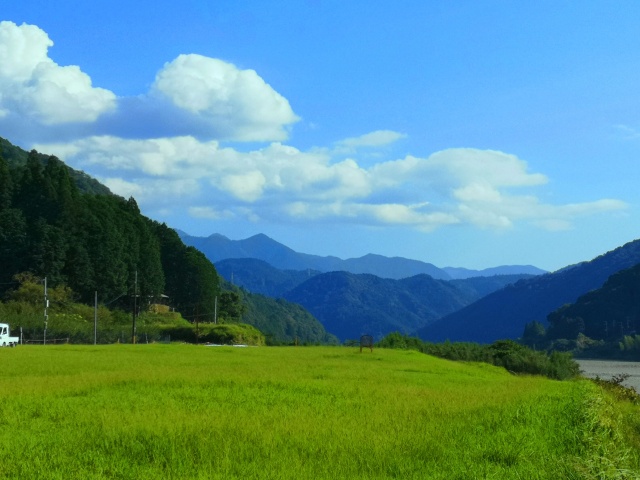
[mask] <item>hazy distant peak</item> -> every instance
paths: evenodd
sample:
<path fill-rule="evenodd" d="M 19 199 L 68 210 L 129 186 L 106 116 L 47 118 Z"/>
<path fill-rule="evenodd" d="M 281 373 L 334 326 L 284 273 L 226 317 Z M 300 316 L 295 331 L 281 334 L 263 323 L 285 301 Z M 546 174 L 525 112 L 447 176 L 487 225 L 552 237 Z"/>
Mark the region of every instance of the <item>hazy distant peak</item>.
<path fill-rule="evenodd" d="M 223 235 L 218 233 L 215 233 L 211 235 L 206 238 L 212 239 L 229 240 L 230 240 L 229 238 Z"/>
<path fill-rule="evenodd" d="M 246 239 L 246 240 L 250 240 L 254 239 L 259 240 L 267 240 L 276 242 L 272 238 L 263 233 L 258 233 Z"/>

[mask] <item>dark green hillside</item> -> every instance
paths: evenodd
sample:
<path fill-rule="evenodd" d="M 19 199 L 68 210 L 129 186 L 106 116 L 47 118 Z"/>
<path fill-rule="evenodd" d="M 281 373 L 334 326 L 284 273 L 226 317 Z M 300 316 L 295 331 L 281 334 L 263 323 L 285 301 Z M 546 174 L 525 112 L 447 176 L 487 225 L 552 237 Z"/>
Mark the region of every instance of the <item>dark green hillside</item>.
<path fill-rule="evenodd" d="M 435 342 L 447 340 L 490 343 L 503 338 L 517 339 L 522 335 L 525 325 L 533 321 L 546 324 L 546 319 L 549 314 L 563 305 L 574 302 L 582 295 L 603 285 L 610 275 L 640 263 L 640 240 L 636 240 L 587 262 L 572 266 L 559 271 L 520 281 L 484 297 L 476 302 L 421 329 L 416 333 L 424 340 Z"/>
<path fill-rule="evenodd" d="M 66 166 L 71 178 L 81 192 L 103 195 L 111 194 L 110 189 L 85 173 Z M 5 139 L 0 136 L 0 158 L 3 158 L 11 167 L 21 167 L 26 165 L 30 154 L 19 147 L 15 146 Z M 32 153 L 44 167 L 51 156 L 32 151 Z"/>
<path fill-rule="evenodd" d="M 247 308 L 242 317 L 244 323 L 252 325 L 265 334 L 268 344 L 337 344 L 338 340 L 335 336 L 327 332 L 322 324 L 302 306 L 288 301 L 281 298 L 275 299 L 262 295 L 243 292 L 243 301 Z"/>
<path fill-rule="evenodd" d="M 358 275 L 345 272 L 333 272 L 314 276 L 285 295 L 285 299 L 301 304 L 320 320 L 326 329 L 342 340 L 356 338 L 365 333 L 371 334 L 379 338 L 392 331 L 408 333 L 444 315 L 460 308 L 468 303 L 463 293 L 447 282 L 434 279 L 427 275 L 421 275 L 400 281 L 385 279 L 372 275 L 362 274 Z"/>
<path fill-rule="evenodd" d="M 601 288 L 589 292 L 582 296 L 573 304 L 565 305 L 549 314 L 548 318 L 549 326 L 546 333 L 545 339 L 550 342 L 556 340 L 565 339 L 575 342 L 581 335 L 583 344 L 587 337 L 592 340 L 600 340 L 609 343 L 615 343 L 622 342 L 619 354 L 633 355 L 635 359 L 640 358 L 640 295 L 640 264 L 633 267 L 619 272 L 611 276 Z"/>
<path fill-rule="evenodd" d="M 173 304 L 182 308 L 199 306 L 207 311 L 218 293 L 217 274 L 213 265 L 198 252 L 185 246 L 174 232 L 142 216 L 134 199 L 125 200 L 114 195 L 99 195 L 83 192 L 72 178 L 69 169 L 56 157 L 44 157 L 32 151 L 23 166 L 19 161 L 11 164 L 0 158 L 0 294 L 13 287 L 13 278 L 16 273 L 29 272 L 37 277 L 46 278 L 52 287 L 63 284 L 71 288 L 83 302 L 91 302 L 97 289 L 102 299 L 130 298 L 133 292 L 150 302 L 162 294 L 168 294 Z M 208 284 L 200 290 L 183 288 L 195 279 L 205 278 Z"/>

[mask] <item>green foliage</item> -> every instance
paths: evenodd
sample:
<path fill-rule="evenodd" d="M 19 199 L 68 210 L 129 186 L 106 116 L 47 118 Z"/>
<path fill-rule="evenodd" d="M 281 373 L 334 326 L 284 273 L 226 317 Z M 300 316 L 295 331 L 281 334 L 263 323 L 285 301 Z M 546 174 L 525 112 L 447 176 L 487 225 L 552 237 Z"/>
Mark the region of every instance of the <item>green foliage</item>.
<path fill-rule="evenodd" d="M 503 367 L 512 373 L 538 375 L 542 375 L 555 379 L 563 380 L 577 377 L 580 372 L 579 366 L 573 359 L 570 353 L 553 352 L 549 354 L 531 349 L 512 340 L 499 340 L 487 346 L 469 342 L 446 342 L 439 344 L 424 342 L 417 338 L 405 336 L 395 331 L 384 338 L 376 345 L 383 348 L 395 348 L 416 350 L 431 355 L 451 360 L 462 361 L 483 362 Z"/>
<path fill-rule="evenodd" d="M 0 212 L 9 208 L 10 208 L 13 189 L 12 180 L 8 164 L 0 154 Z"/>
<path fill-rule="evenodd" d="M 236 288 L 234 291 L 241 295 L 244 308 L 242 316 L 242 322 L 252 325 L 264 333 L 269 345 L 314 344 L 339 344 L 338 339 L 327 332 L 322 324 L 300 305 L 281 299 L 274 299 L 262 295 L 254 294 Z M 234 288 L 227 283 L 224 288 Z"/>
<path fill-rule="evenodd" d="M 534 320 L 526 324 L 522 338 L 522 342 L 528 346 L 532 346 L 540 343 L 545 341 L 546 329 L 542 323 Z"/>
<path fill-rule="evenodd" d="M 90 177 L 84 172 L 75 170 L 69 167 L 67 167 L 70 176 L 81 192 L 93 195 L 111 195 L 110 190 L 96 180 Z M 13 145 L 5 139 L 0 137 L 0 157 L 3 157 L 11 168 L 15 168 L 24 167 L 30 154 L 20 148 Z M 44 165 L 50 157 L 46 155 L 35 152 L 32 154 Z"/>
<path fill-rule="evenodd" d="M 219 277 L 212 263 L 200 252 L 194 248 L 185 246 L 176 232 L 165 224 L 153 222 L 152 225 L 159 242 L 162 266 L 167 273 L 165 294 L 169 296 L 169 302 L 187 318 L 192 321 L 215 321 L 216 297 L 220 295 Z"/>
<path fill-rule="evenodd" d="M 63 284 L 48 289 L 48 297 L 50 302 L 47 337 L 49 341 L 60 340 L 70 343 L 94 343 L 94 325 L 96 314 L 98 319 L 97 336 L 97 343 L 127 343 L 131 341 L 133 319 L 132 314 L 117 310 L 110 310 L 101 305 L 96 312 L 94 307 L 73 302 L 73 292 Z M 241 324 L 217 325 L 206 323 L 192 323 L 186 320 L 178 313 L 168 311 L 161 313 L 143 310 L 136 318 L 137 342 L 147 343 L 168 339 L 193 343 L 211 343 L 265 345 L 265 335 L 251 325 Z M 0 304 L 0 317 L 11 326 L 13 331 L 21 331 L 26 342 L 43 340 L 44 320 L 43 314 L 44 284 L 31 274 L 26 273 L 16 276 L 16 281 L 20 282 L 20 286 L 7 294 L 7 301 Z"/>
<path fill-rule="evenodd" d="M 71 343 L 94 343 L 94 325 L 97 315 L 97 343 L 131 342 L 133 315 L 117 309 L 111 310 L 100 304 L 97 310 L 92 306 L 74 302 L 74 292 L 66 286 L 62 284 L 47 289 L 49 302 L 47 338 L 52 341 L 56 339 Z M 7 293 L 5 302 L 0 304 L 0 318 L 11 326 L 13 331 L 22 331 L 25 342 L 35 341 L 40 342 L 44 339 L 44 284 L 28 272 L 14 276 L 19 287 Z M 186 321 L 177 313 L 156 314 L 144 311 L 137 318 L 138 340 L 147 342 L 160 340 L 162 334 L 157 324 L 182 324 L 190 328 L 191 324 Z"/>
<path fill-rule="evenodd" d="M 613 395 L 619 400 L 623 401 L 627 401 L 640 406 L 640 395 L 634 388 L 625 386 L 624 381 L 628 379 L 630 375 L 628 374 L 613 375 L 615 376 L 608 380 L 597 377 L 593 380 L 594 382 Z"/>
<path fill-rule="evenodd" d="M 160 325 L 160 334 L 163 339 L 167 339 L 171 341 L 178 341 L 190 343 L 207 343 L 229 345 L 234 345 L 243 344 L 256 346 L 265 345 L 265 338 L 263 334 L 253 326 L 244 324 L 222 324 L 201 323 L 197 324 Z"/>
<path fill-rule="evenodd" d="M 243 344 L 255 346 L 261 346 L 265 345 L 265 337 L 260 331 L 251 325 L 243 324 L 227 324 L 217 325 L 205 324 L 200 335 L 200 340 L 209 343 L 229 345 L 236 345 Z"/>
<path fill-rule="evenodd" d="M 637 334 L 632 336 L 630 335 L 625 335 L 622 340 L 619 344 L 620 351 L 626 353 L 627 358 L 631 358 L 640 359 L 640 335 Z"/>
<path fill-rule="evenodd" d="M 375 346 L 380 348 L 401 349 L 408 349 L 420 351 L 425 347 L 425 343 L 418 338 L 405 335 L 398 332 L 392 332 L 379 341 Z M 353 344 L 355 345 L 359 342 L 353 339 Z"/>
<path fill-rule="evenodd" d="M 218 306 L 218 318 L 223 321 L 220 323 L 229 322 L 238 322 L 247 308 L 243 303 L 241 295 L 236 291 L 230 290 L 228 291 L 221 292 L 220 299 Z"/>
<path fill-rule="evenodd" d="M 547 333 L 548 338 L 552 340 L 561 338 L 575 339 L 580 332 L 592 339 L 610 341 L 621 339 L 626 335 L 631 335 L 640 330 L 640 264 L 633 267 L 611 275 L 601 288 L 592 291 L 580 297 L 575 303 L 566 305 L 549 314 L 548 319 L 550 326 Z"/>
<path fill-rule="evenodd" d="M 7 292 L 6 299 L 11 302 L 21 302 L 33 305 L 44 306 L 44 282 L 27 272 L 14 275 L 15 282 L 19 284 L 19 288 Z M 55 287 L 47 288 L 47 296 L 51 304 L 66 304 L 72 301 L 73 293 L 66 285 L 59 285 Z"/>
<path fill-rule="evenodd" d="M 577 355 L 595 358 L 613 358 L 633 360 L 640 360 L 640 337 L 636 332 L 640 330 L 640 265 L 620 271 L 610 276 L 603 286 L 580 297 L 575 303 L 564 305 L 549 314 L 547 318 L 549 326 L 545 333 L 543 327 L 536 322 L 531 322 L 525 326 L 522 342 L 530 346 L 559 351 L 570 351 Z"/>

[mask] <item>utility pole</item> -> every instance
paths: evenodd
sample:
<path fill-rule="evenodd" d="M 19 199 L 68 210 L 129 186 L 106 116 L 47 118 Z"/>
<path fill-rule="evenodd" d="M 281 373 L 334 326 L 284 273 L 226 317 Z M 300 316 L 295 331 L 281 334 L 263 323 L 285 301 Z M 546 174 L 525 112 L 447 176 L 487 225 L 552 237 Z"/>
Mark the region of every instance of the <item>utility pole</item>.
<path fill-rule="evenodd" d="M 44 328 L 43 345 L 46 345 L 47 328 L 48 322 L 48 310 L 49 304 L 47 286 L 47 277 L 45 277 L 44 280 Z"/>
<path fill-rule="evenodd" d="M 196 327 L 196 345 L 200 344 L 199 343 L 199 305 L 196 305 L 196 315 L 195 319 Z"/>
<path fill-rule="evenodd" d="M 136 328 L 137 294 L 137 269 L 135 272 L 134 290 L 133 295 L 133 313 L 132 318 L 133 316 L 132 323 L 132 344 L 136 344 Z"/>
<path fill-rule="evenodd" d="M 97 343 L 97 321 L 98 301 L 98 296 L 97 291 L 95 291 L 94 306 L 94 345 L 98 344 Z"/>
<path fill-rule="evenodd" d="M 218 298 L 219 297 L 215 296 L 214 311 L 214 324 L 217 324 L 217 306 Z"/>

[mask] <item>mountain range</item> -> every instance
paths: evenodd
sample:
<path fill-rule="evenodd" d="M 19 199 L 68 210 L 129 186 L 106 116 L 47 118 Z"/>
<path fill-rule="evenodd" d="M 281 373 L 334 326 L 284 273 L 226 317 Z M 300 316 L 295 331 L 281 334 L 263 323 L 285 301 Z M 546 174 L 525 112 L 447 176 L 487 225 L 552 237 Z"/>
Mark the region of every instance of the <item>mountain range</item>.
<path fill-rule="evenodd" d="M 336 257 L 320 257 L 298 253 L 264 235 L 257 235 L 246 240 L 232 241 L 220 235 L 213 235 L 207 238 L 189 237 L 181 233 L 184 242 L 204 251 L 214 263 L 218 273 L 230 282 L 251 292 L 284 299 L 302 305 L 322 323 L 327 331 L 335 335 L 342 341 L 357 338 L 366 332 L 380 338 L 394 330 L 408 334 L 479 299 L 485 295 L 531 275 L 525 274 L 482 276 L 453 279 L 444 271 L 430 264 L 404 259 L 368 255 L 359 259 L 341 260 Z M 336 268 L 341 270 L 324 272 L 318 269 L 302 268 L 311 265 L 318 268 Z M 422 267 L 440 278 L 424 273 L 412 274 Z M 381 276 L 360 272 L 367 268 L 381 273 Z M 273 264 L 294 267 L 286 269 L 278 268 Z M 505 267 L 505 271 L 512 271 L 518 267 Z M 232 255 L 240 257 L 214 260 Z M 402 278 L 392 278 L 403 274 L 409 276 Z M 467 274 L 479 272 L 467 270 Z"/>
<path fill-rule="evenodd" d="M 194 245 L 212 257 L 221 275 L 250 290 L 300 303 L 322 322 L 326 329 L 341 339 L 354 338 L 365 332 L 380 336 L 395 330 L 416 335 L 425 340 L 435 342 L 448 340 L 487 343 L 506 338 L 516 339 L 522 336 L 526 324 L 534 320 L 547 325 L 547 316 L 562 306 L 574 302 L 583 295 L 601 287 L 611 275 L 640 263 L 640 240 L 636 240 L 592 260 L 569 266 L 552 273 L 543 273 L 534 267 L 501 267 L 480 271 L 438 268 L 431 264 L 403 259 L 367 255 L 358 259 L 342 260 L 336 257 L 321 257 L 298 253 L 264 235 L 258 235 L 245 240 L 233 241 L 221 235 L 199 238 L 181 234 L 184 243 Z M 519 272 L 521 276 L 478 276 L 506 272 Z M 528 271 L 539 275 L 526 275 Z"/>
<path fill-rule="evenodd" d="M 308 310 L 332 333 L 342 340 L 359 338 L 363 334 L 370 334 L 379 339 L 393 331 L 409 334 L 447 314 L 458 310 L 483 296 L 483 289 L 491 290 L 499 288 L 522 277 L 504 276 L 492 277 L 492 280 L 481 278 L 448 281 L 435 279 L 426 274 L 422 274 L 403 279 L 386 279 L 369 274 L 356 274 L 341 271 L 319 274 L 314 276 L 284 294 L 284 298 L 292 302 L 301 304 Z"/>
<path fill-rule="evenodd" d="M 425 340 L 436 342 L 447 340 L 489 343 L 502 338 L 517 338 L 521 336 L 527 323 L 537 321 L 546 324 L 548 315 L 563 305 L 573 303 L 581 296 L 593 290 L 600 288 L 610 276 L 620 271 L 640 264 L 640 240 L 635 240 L 600 256 L 590 261 L 567 267 L 558 271 L 522 280 L 490 294 L 457 311 L 445 316 L 417 331 L 418 336 Z"/>
<path fill-rule="evenodd" d="M 343 260 L 334 256 L 319 256 L 297 252 L 263 234 L 258 234 L 244 240 L 232 240 L 220 234 L 213 234 L 207 237 L 191 236 L 178 230 L 179 235 L 185 244 L 195 247 L 206 255 L 208 259 L 216 264 L 222 260 L 229 259 L 252 258 L 262 260 L 281 270 L 314 270 L 321 272 L 344 271 L 357 274 L 371 274 L 382 278 L 401 279 L 425 273 L 435 279 L 449 280 L 483 276 L 524 274 L 537 275 L 547 272 L 531 265 L 517 266 L 503 266 L 482 270 L 475 270 L 452 267 L 439 268 L 430 263 L 398 257 L 389 257 L 373 254 L 368 254 L 362 257 Z"/>

